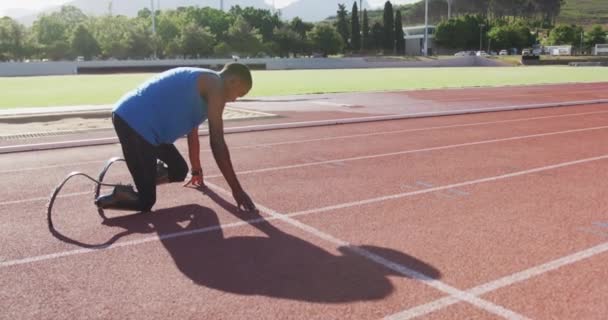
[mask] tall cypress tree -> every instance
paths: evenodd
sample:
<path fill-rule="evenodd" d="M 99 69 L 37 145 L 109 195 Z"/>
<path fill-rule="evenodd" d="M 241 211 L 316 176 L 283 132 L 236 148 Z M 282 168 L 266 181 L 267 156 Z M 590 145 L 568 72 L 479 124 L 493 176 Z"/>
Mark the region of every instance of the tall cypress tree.
<path fill-rule="evenodd" d="M 373 49 L 378 50 L 380 50 L 384 45 L 384 30 L 385 30 L 381 23 L 377 22 L 372 26 L 371 33 L 373 40 L 371 41 Z"/>
<path fill-rule="evenodd" d="M 352 9 L 351 24 L 351 47 L 353 51 L 353 52 L 357 52 L 361 50 L 361 37 L 359 17 L 357 3 L 355 2 L 354 1 Z"/>
<path fill-rule="evenodd" d="M 384 43 L 383 47 L 384 47 L 385 54 L 390 54 L 394 53 L 395 44 L 394 21 L 394 17 L 393 8 L 391 2 L 387 1 L 384 7 L 383 21 L 384 29 Z"/>
<path fill-rule="evenodd" d="M 339 8 L 337 12 L 337 15 L 338 19 L 336 23 L 336 27 L 337 31 L 341 36 L 347 49 L 348 47 L 349 49 L 349 30 L 348 13 L 344 4 L 339 4 Z"/>
<path fill-rule="evenodd" d="M 396 10 L 395 17 L 395 30 L 396 46 L 396 50 L 397 54 L 401 55 L 405 54 L 405 44 L 404 33 L 402 25 L 402 19 L 400 10 Z"/>
<path fill-rule="evenodd" d="M 363 11 L 363 15 L 362 36 L 362 50 L 367 50 L 371 48 L 372 44 L 369 24 L 367 11 L 365 8 Z"/>

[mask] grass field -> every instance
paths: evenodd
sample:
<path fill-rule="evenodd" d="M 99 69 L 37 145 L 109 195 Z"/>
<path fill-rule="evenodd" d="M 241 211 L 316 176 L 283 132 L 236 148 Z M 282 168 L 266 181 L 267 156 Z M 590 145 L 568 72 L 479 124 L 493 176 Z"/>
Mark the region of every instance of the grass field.
<path fill-rule="evenodd" d="M 596 67 L 578 68 L 559 66 L 545 67 L 452 68 L 367 69 L 347 70 L 306 70 L 284 71 L 262 71 L 254 72 L 254 87 L 248 97 L 332 92 L 343 92 L 456 87 L 518 85 L 552 83 L 608 81 L 608 68 Z M 8 78 L 0 78 L 0 108 L 58 106 L 112 104 L 123 95 L 151 76 L 151 74 L 119 74 L 115 75 L 94 75 Z"/>

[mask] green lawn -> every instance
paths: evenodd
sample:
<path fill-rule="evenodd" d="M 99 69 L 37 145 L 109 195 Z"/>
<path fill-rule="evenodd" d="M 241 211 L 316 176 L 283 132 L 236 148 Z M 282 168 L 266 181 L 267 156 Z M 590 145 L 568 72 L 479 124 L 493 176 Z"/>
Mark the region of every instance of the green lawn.
<path fill-rule="evenodd" d="M 457 68 L 362 69 L 334 70 L 254 71 L 254 87 L 248 97 L 332 92 L 344 92 L 456 87 L 518 85 L 552 83 L 608 81 L 608 68 L 594 67 L 578 68 L 562 66 L 542 67 Z M 151 74 L 122 74 L 120 75 L 96 75 L 10 78 L 0 78 L 0 108 L 82 105 L 110 104 L 151 76 Z"/>

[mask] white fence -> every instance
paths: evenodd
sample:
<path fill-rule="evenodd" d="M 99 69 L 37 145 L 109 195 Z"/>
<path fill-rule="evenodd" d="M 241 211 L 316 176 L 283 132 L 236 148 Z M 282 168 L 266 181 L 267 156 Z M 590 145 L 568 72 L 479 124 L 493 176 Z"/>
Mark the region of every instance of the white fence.
<path fill-rule="evenodd" d="M 200 59 L 198 60 L 137 60 L 115 61 L 90 61 L 58 62 L 0 63 L 0 77 L 66 75 L 76 74 L 86 72 L 103 73 L 105 69 L 114 71 L 127 70 L 131 72 L 138 68 L 166 68 L 184 66 L 208 66 L 212 68 L 218 68 L 233 60 L 229 59 Z M 267 70 L 314 69 L 343 69 L 366 68 L 402 68 L 425 67 L 461 67 L 487 65 L 496 63 L 480 57 L 455 57 L 450 59 L 432 59 L 421 61 L 402 59 L 358 58 L 305 58 L 283 59 L 278 58 L 260 59 L 240 59 L 239 62 L 251 65 L 261 65 Z"/>

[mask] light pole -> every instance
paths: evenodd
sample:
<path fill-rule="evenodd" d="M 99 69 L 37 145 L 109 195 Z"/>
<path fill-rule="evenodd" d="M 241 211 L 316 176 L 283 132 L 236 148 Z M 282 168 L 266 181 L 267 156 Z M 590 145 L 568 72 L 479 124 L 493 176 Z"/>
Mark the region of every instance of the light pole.
<path fill-rule="evenodd" d="M 151 12 L 152 24 L 152 28 L 153 38 L 156 39 L 156 26 L 155 15 L 154 0 L 150 0 L 151 6 Z M 154 49 L 153 57 L 156 61 L 157 57 L 157 51 L 156 44 L 153 45 Z"/>
<path fill-rule="evenodd" d="M 363 13 L 362 0 L 359 0 L 359 24 L 361 30 L 362 28 L 362 21 Z"/>
<path fill-rule="evenodd" d="M 424 40 L 424 51 L 423 49 L 424 56 L 428 56 L 428 0 L 425 0 L 425 21 Z"/>
<path fill-rule="evenodd" d="M 481 24 L 479 25 L 480 27 L 480 42 L 479 51 L 482 51 L 482 39 L 483 29 L 485 26 L 485 24 Z"/>
<path fill-rule="evenodd" d="M 447 0 L 448 8 L 448 21 L 451 17 L 451 7 L 453 0 Z"/>

